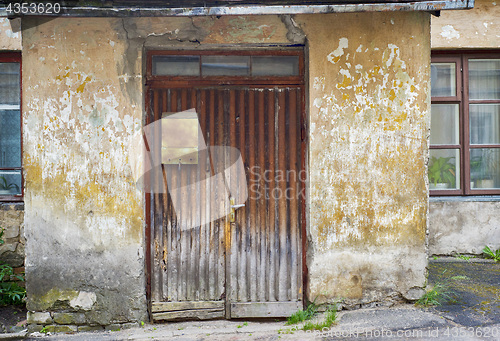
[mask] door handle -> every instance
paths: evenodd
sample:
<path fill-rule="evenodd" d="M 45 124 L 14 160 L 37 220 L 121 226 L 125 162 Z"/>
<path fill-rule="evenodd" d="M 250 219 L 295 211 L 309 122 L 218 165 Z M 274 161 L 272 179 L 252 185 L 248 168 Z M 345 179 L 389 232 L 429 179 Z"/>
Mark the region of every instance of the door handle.
<path fill-rule="evenodd" d="M 230 205 L 231 209 L 230 214 L 230 222 L 233 223 L 235 222 L 235 210 L 238 208 L 244 207 L 246 205 L 244 204 L 235 204 L 235 200 L 232 196 L 230 199 Z"/>

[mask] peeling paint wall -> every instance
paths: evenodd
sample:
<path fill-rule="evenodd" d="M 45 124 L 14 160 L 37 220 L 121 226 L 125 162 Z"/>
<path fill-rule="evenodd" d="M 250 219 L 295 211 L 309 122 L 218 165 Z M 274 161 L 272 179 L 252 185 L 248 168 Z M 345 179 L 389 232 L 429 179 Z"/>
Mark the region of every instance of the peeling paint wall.
<path fill-rule="evenodd" d="M 307 35 L 309 44 L 310 124 L 310 191 L 309 280 L 308 297 L 318 303 L 344 298 L 352 305 L 400 299 L 402 295 L 412 299 L 422 291 L 418 289 L 424 285 L 426 261 L 425 248 L 428 199 L 426 180 L 426 165 L 428 142 L 429 100 L 428 96 L 430 51 L 429 30 L 429 15 L 425 13 L 365 13 L 339 15 L 298 17 L 297 21 Z"/>
<path fill-rule="evenodd" d="M 431 45 L 433 49 L 483 48 L 500 48 L 500 1 L 496 0 L 475 0 L 474 9 L 462 11 L 442 11 L 440 17 L 432 17 L 431 24 Z"/>
<path fill-rule="evenodd" d="M 10 20 L 6 18 L 0 18 L 0 51 L 4 50 L 11 51 L 16 51 L 22 49 L 22 41 L 20 29 L 20 19 Z"/>
<path fill-rule="evenodd" d="M 132 60 L 124 58 L 128 44 L 121 19 L 30 19 L 23 20 L 23 27 L 30 27 L 23 31 L 23 136 L 24 140 L 25 194 L 26 273 L 28 296 L 27 308 L 31 311 L 59 310 L 84 314 L 86 323 L 105 325 L 122 322 L 146 320 L 146 310 L 143 238 L 144 222 L 142 193 L 135 187 L 128 162 L 128 150 L 129 136 L 141 128 L 143 112 L 142 87 L 142 61 L 140 56 Z M 84 308 L 71 304 L 71 298 L 87 292 L 95 298 L 90 307 Z"/>
<path fill-rule="evenodd" d="M 144 205 L 141 192 L 135 188 L 128 163 L 127 140 L 143 125 L 143 74 L 145 70 L 143 51 L 148 48 L 227 48 L 269 45 L 289 45 L 308 42 L 309 74 L 310 156 L 309 251 L 309 298 L 320 303 L 346 296 L 354 304 L 396 299 L 402 295 L 413 296 L 424 283 L 426 260 L 425 252 L 427 197 L 425 161 L 427 157 L 429 53 L 429 15 L 422 13 L 358 14 L 285 16 L 108 19 L 104 18 L 61 18 L 46 20 L 30 18 L 23 39 L 24 99 L 24 159 L 26 170 L 26 213 L 28 306 L 32 328 L 62 324 L 55 319 L 56 312 L 66 313 L 66 325 L 91 324 L 105 325 L 146 319 L 144 259 Z M 86 305 L 75 304 L 74 299 L 84 296 Z"/>

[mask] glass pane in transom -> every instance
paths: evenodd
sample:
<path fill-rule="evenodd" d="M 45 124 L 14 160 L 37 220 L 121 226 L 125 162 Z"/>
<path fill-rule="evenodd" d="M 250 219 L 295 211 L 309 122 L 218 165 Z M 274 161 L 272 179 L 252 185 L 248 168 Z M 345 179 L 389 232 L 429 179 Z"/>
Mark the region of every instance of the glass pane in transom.
<path fill-rule="evenodd" d="M 200 74 L 199 66 L 200 56 L 152 56 L 152 69 L 153 75 L 164 76 L 199 76 Z"/>
<path fill-rule="evenodd" d="M 253 56 L 252 59 L 252 76 L 295 76 L 299 75 L 299 56 Z"/>
<path fill-rule="evenodd" d="M 500 59 L 471 59 L 469 62 L 469 96 L 471 100 L 477 100 L 500 99 Z"/>
<path fill-rule="evenodd" d="M 449 97 L 456 96 L 456 68 L 455 63 L 431 63 L 431 97 Z"/>
<path fill-rule="evenodd" d="M 432 190 L 441 190 L 460 189 L 460 158 L 459 149 L 430 149 L 430 156 L 428 168 L 429 188 Z"/>
<path fill-rule="evenodd" d="M 248 76 L 250 72 L 250 56 L 233 56 L 216 55 L 212 56 L 202 56 L 202 76 Z"/>
<path fill-rule="evenodd" d="M 432 145 L 442 145 L 459 144 L 459 104 L 431 104 L 431 132 L 430 141 Z"/>
<path fill-rule="evenodd" d="M 500 144 L 500 104 L 471 104 L 469 107 L 470 135 L 470 144 Z"/>

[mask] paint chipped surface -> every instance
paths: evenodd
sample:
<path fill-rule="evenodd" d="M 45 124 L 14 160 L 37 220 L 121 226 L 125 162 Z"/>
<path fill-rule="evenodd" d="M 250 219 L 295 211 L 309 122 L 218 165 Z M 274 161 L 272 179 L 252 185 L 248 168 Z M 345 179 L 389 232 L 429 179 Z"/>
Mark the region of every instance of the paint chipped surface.
<path fill-rule="evenodd" d="M 142 243 L 144 223 L 142 194 L 135 186 L 128 161 L 128 140 L 142 126 L 142 60 L 140 56 L 130 61 L 126 57 L 128 47 L 121 19 L 78 19 L 57 18 L 24 31 L 23 80 L 23 127 L 25 179 L 26 183 L 25 201 L 26 268 L 29 310 L 44 310 L 44 298 L 50 290 L 78 290 L 89 287 L 96 293 L 73 304 L 83 310 L 91 309 L 96 319 L 120 318 L 131 321 L 143 318 L 146 314 Z M 111 305 L 111 301 L 124 303 Z"/>
<path fill-rule="evenodd" d="M 328 61 L 335 64 L 336 63 L 340 60 L 340 58 L 344 53 L 344 49 L 348 48 L 348 39 L 346 38 L 340 38 L 339 43 L 337 48 L 327 56 Z"/>
<path fill-rule="evenodd" d="M 476 0 L 473 9 L 461 11 L 442 11 L 440 17 L 432 17 L 431 26 L 431 40 L 432 48 L 438 49 L 441 48 L 451 49 L 464 48 L 492 48 L 497 49 L 500 45 L 500 6 L 496 6 L 496 2 L 491 0 Z"/>
<path fill-rule="evenodd" d="M 310 94 L 310 226 L 309 299 L 327 302 L 344 296 L 352 304 L 386 300 L 392 291 L 404 295 L 412 287 L 423 286 L 425 278 L 425 244 L 427 207 L 426 168 L 429 109 L 428 95 L 430 42 L 425 33 L 428 29 L 429 15 L 421 13 L 365 13 L 349 15 L 328 15 L 319 20 L 305 16 L 301 22 L 306 33 L 315 32 L 315 36 L 309 35 L 310 81 L 313 85 Z M 350 39 L 335 39 L 333 44 L 326 44 L 322 37 L 329 37 L 329 31 Z M 408 43 L 409 36 L 414 36 L 415 42 Z M 414 35 L 417 29 L 423 35 Z"/>
<path fill-rule="evenodd" d="M 20 25 L 20 19 L 10 20 L 6 18 L 0 18 L 0 50 L 22 50 L 22 45 L 21 32 L 19 31 Z M 13 27 L 13 24 L 19 27 Z"/>
<path fill-rule="evenodd" d="M 442 27 L 440 35 L 444 38 L 448 40 L 455 39 L 459 39 L 460 37 L 460 33 L 451 25 L 446 25 Z"/>

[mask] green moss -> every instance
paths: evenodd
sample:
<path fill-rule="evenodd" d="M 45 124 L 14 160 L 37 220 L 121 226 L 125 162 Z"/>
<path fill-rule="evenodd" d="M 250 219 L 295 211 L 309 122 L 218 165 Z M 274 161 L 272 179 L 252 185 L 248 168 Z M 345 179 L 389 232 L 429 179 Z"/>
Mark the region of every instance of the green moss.
<path fill-rule="evenodd" d="M 60 290 L 56 288 L 52 288 L 52 289 L 42 296 L 30 296 L 30 305 L 30 309 L 38 311 L 44 311 L 52 309 L 60 309 L 69 308 L 69 302 L 74 299 L 78 297 L 79 292 L 72 290 Z"/>

